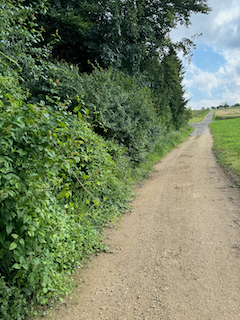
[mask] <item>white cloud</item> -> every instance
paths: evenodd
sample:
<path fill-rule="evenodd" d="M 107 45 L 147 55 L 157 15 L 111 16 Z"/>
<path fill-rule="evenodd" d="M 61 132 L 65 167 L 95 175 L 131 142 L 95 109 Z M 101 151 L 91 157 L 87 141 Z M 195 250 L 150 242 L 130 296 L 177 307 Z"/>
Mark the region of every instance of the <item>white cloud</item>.
<path fill-rule="evenodd" d="M 202 100 L 197 102 L 193 102 L 189 103 L 189 107 L 193 110 L 199 110 L 203 108 L 203 107 L 206 108 L 217 107 L 217 106 L 222 104 L 225 102 L 221 100 L 208 100 L 204 99 Z"/>
<path fill-rule="evenodd" d="M 184 82 L 187 92 L 191 92 L 198 90 L 201 92 L 203 99 L 198 103 L 193 102 L 189 101 L 189 107 L 194 105 L 198 107 L 198 109 L 203 107 L 206 102 L 207 107 L 215 106 L 217 102 L 220 104 L 226 102 L 231 105 L 240 102 L 240 54 L 239 50 L 223 50 L 221 54 L 223 55 L 226 60 L 225 64 L 220 67 L 217 72 L 209 72 L 201 69 L 192 63 L 186 67 L 185 81 Z M 214 99 L 214 93 L 215 95 L 218 90 L 218 96 L 221 95 L 221 99 Z M 194 95 L 191 93 L 191 98 L 194 99 Z M 210 100 L 206 100 L 207 97 Z"/>
<path fill-rule="evenodd" d="M 194 88 L 199 90 L 204 94 L 211 98 L 212 94 L 212 90 L 218 87 L 220 83 L 220 79 L 218 78 L 217 74 L 208 72 L 200 69 L 193 65 L 193 67 L 190 72 L 188 70 L 186 74 L 186 79 L 185 83 L 187 88 Z M 192 73 L 192 71 L 194 68 L 196 72 Z"/>
<path fill-rule="evenodd" d="M 189 28 L 179 25 L 176 29 L 171 32 L 171 36 L 174 41 L 178 41 L 184 37 L 190 38 L 196 34 L 203 34 L 194 41 L 198 44 L 203 43 L 208 45 L 215 46 L 223 48 L 236 48 L 240 46 L 240 39 L 239 35 L 240 31 L 240 5 L 239 0 L 210 0 L 209 3 L 213 10 L 207 15 L 199 14 L 194 14 L 191 19 L 192 23 Z"/>
<path fill-rule="evenodd" d="M 240 91 L 238 92 L 233 92 L 227 91 L 223 93 L 222 98 L 223 96 L 223 101 L 227 102 L 230 105 L 234 105 L 236 103 L 240 103 Z"/>
<path fill-rule="evenodd" d="M 203 35 L 195 40 L 196 44 L 204 50 L 205 45 L 209 51 L 213 50 L 224 58 L 224 62 L 215 69 L 214 72 L 198 67 L 192 63 L 188 64 L 184 63 L 186 72 L 184 81 L 186 90 L 193 101 L 190 101 L 188 105 L 195 109 L 199 109 L 218 105 L 226 102 L 231 105 L 240 102 L 240 0 L 209 0 L 209 4 L 214 10 L 208 15 L 197 14 L 192 16 L 192 25 L 187 29 L 182 26 L 173 31 L 171 35 L 174 41 L 178 41 L 184 37 L 190 38 L 195 34 L 203 33 Z M 194 62 L 200 66 L 197 62 L 202 62 L 198 60 Z"/>

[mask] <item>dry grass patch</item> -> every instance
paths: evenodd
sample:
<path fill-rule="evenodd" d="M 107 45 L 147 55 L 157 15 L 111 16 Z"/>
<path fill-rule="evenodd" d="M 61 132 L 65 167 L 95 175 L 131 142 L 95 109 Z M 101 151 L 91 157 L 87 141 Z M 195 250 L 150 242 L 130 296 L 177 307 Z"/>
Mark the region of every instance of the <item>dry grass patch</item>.
<path fill-rule="evenodd" d="M 217 120 L 230 119 L 235 118 L 239 118 L 240 116 L 240 107 L 236 108 L 234 108 L 222 109 L 216 110 L 215 115 L 215 119 Z"/>

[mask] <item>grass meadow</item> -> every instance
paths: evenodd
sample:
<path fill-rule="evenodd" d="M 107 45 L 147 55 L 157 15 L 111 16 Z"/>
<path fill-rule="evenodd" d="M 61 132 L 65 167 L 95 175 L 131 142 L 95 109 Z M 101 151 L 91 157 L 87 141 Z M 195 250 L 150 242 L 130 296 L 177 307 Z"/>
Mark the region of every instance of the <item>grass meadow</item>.
<path fill-rule="evenodd" d="M 194 123 L 201 122 L 210 111 L 211 110 L 192 110 L 192 114 L 193 116 L 188 122 L 189 124 Z"/>
<path fill-rule="evenodd" d="M 231 119 L 218 121 L 210 124 L 211 133 L 213 134 L 214 144 L 213 149 L 216 155 L 219 162 L 229 171 L 233 173 L 235 181 L 239 184 L 240 182 L 240 118 Z M 218 110 L 221 111 L 226 111 L 224 110 Z"/>

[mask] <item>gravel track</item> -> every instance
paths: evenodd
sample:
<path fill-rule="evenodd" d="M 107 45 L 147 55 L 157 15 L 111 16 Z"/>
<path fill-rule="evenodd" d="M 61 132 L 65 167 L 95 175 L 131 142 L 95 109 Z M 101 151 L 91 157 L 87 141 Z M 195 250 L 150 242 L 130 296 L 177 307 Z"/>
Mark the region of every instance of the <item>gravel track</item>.
<path fill-rule="evenodd" d="M 197 136 L 193 136 L 171 152 L 155 166 L 155 172 L 136 191 L 138 197 L 134 200 L 131 214 L 127 214 L 116 227 L 105 231 L 106 242 L 115 252 L 111 254 L 102 254 L 92 257 L 82 270 L 75 275 L 75 281 L 78 285 L 71 296 L 47 317 L 51 319 L 66 320 L 95 320 L 100 319 L 117 320 L 121 319 L 130 320 L 136 319 L 163 320 L 240 320 L 240 193 L 238 188 L 233 188 L 233 184 L 218 165 L 212 151 L 213 140 L 206 128 L 211 119 L 208 115 L 204 131 L 194 130 Z"/>

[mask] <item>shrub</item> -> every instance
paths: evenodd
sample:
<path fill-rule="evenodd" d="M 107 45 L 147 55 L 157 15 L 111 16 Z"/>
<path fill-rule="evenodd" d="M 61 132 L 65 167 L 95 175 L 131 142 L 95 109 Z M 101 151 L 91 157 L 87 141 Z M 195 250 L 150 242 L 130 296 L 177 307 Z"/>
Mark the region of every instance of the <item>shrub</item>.
<path fill-rule="evenodd" d="M 122 145 L 128 149 L 128 153 L 131 159 L 136 162 L 140 162 L 144 160 L 154 141 L 163 131 L 159 117 L 157 117 L 151 98 L 151 91 L 146 87 L 138 87 L 137 83 L 135 78 L 119 73 L 115 73 L 110 69 L 105 71 L 96 69 L 91 75 L 85 75 L 83 79 L 82 85 L 84 89 L 84 100 L 88 103 L 94 104 L 96 108 L 98 121 L 94 122 L 95 116 L 94 110 L 90 111 L 90 116 L 94 126 L 95 131 L 108 139 L 114 139 L 118 144 Z"/>
<path fill-rule="evenodd" d="M 124 156 L 124 150 L 111 142 L 106 143 L 103 139 L 94 133 L 87 122 L 79 119 L 73 114 L 66 111 L 67 107 L 59 106 L 60 110 L 53 111 L 52 107 L 42 104 L 32 105 L 23 103 L 24 96 L 15 84 L 16 94 L 12 95 L 5 91 L 9 83 L 14 88 L 14 79 L 2 77 L 0 81 L 0 152 L 0 195 L 1 202 L 0 211 L 0 267 L 1 271 L 0 286 L 1 317 L 5 319 L 23 319 L 35 303 L 42 304 L 47 304 L 53 299 L 69 292 L 70 286 L 70 281 L 67 275 L 80 265 L 82 259 L 90 253 L 98 250 L 101 246 L 99 232 L 105 224 L 119 216 L 121 211 L 125 206 L 125 200 L 130 194 L 127 180 L 129 176 L 128 161 Z"/>

